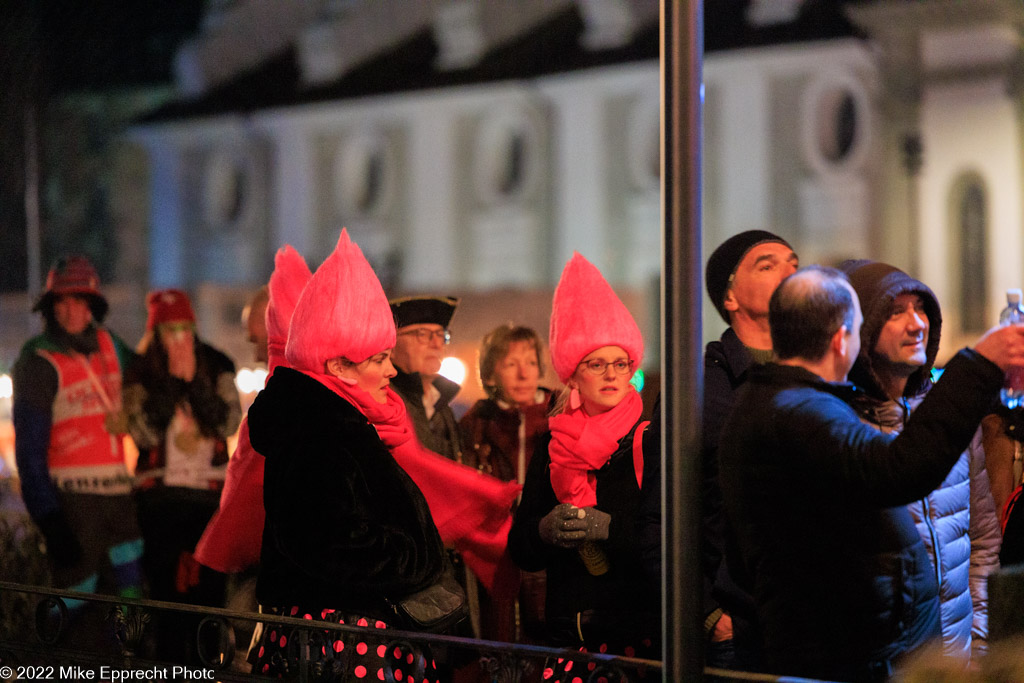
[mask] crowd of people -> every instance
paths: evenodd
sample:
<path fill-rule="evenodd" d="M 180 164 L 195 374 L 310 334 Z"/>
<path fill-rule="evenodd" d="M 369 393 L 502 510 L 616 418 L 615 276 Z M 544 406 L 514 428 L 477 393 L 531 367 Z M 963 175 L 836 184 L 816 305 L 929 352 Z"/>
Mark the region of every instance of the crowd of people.
<path fill-rule="evenodd" d="M 343 230 L 335 250 L 314 273 L 291 246 L 277 251 L 273 276 L 247 307 L 247 331 L 270 377 L 245 417 L 241 415 L 231 359 L 198 338 L 195 313 L 185 292 L 171 288 L 148 294 L 146 333 L 134 351 L 101 324 L 108 309 L 95 270 L 83 256 L 63 259 L 52 268 L 37 306 L 45 331 L 25 344 L 14 370 L 16 455 L 25 505 L 44 537 L 55 587 L 216 606 L 230 603 L 264 613 L 247 654 L 253 673 L 288 678 L 307 665 L 325 681 L 416 675 L 417 680 L 481 680 L 476 662 L 424 649 L 378 648 L 358 629 L 316 631 L 306 664 L 289 638 L 291 618 L 362 627 L 435 632 L 563 648 L 534 674 L 537 681 L 576 681 L 587 664 L 573 653 L 604 653 L 654 660 L 661 658 L 661 419 L 647 410 L 633 381 L 646 347 L 637 323 L 597 268 L 577 253 L 566 264 L 554 294 L 547 349 L 537 331 L 511 322 L 494 328 L 481 342 L 478 374 L 486 395 L 458 419 L 452 405 L 460 386 L 439 374 L 458 298 L 426 295 L 390 299 L 358 247 Z M 729 328 L 705 350 L 700 553 L 708 667 L 854 681 L 885 681 L 915 653 L 935 646 L 965 671 L 984 660 L 988 633 L 987 576 L 1021 555 L 1018 414 L 999 408 L 998 392 L 1008 372 L 1024 369 L 1024 327 L 995 327 L 937 370 L 942 307 L 930 288 L 892 265 L 863 260 L 802 268 L 788 241 L 767 231 L 747 231 L 718 245 L 706 263 L 707 293 Z M 167 617 L 154 624 L 153 655 L 177 661 L 195 657 L 194 619 Z M 140 452 L 131 474 L 123 451 L 128 436 Z M 548 357 L 562 387 L 541 386 Z"/>

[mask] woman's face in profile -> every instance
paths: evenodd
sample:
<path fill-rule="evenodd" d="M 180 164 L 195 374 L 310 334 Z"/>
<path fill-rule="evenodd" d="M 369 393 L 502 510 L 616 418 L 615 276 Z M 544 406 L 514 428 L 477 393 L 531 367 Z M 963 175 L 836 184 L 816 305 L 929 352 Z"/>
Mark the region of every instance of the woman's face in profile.
<path fill-rule="evenodd" d="M 540 380 L 540 369 L 536 348 L 527 340 L 511 342 L 507 354 L 495 366 L 493 380 L 501 398 L 511 404 L 528 405 L 534 403 Z"/>
<path fill-rule="evenodd" d="M 387 349 L 359 363 L 346 363 L 335 366 L 329 365 L 328 370 L 333 374 L 344 379 L 352 380 L 377 402 L 382 404 L 387 403 L 387 389 L 390 383 L 390 379 L 397 374 L 391 360 L 391 349 Z"/>
<path fill-rule="evenodd" d="M 606 346 L 595 350 L 582 359 L 571 379 L 572 384 L 578 389 L 584 411 L 589 415 L 601 414 L 617 406 L 632 388 L 630 383 L 633 373 L 633 362 L 626 351 L 618 346 Z"/>

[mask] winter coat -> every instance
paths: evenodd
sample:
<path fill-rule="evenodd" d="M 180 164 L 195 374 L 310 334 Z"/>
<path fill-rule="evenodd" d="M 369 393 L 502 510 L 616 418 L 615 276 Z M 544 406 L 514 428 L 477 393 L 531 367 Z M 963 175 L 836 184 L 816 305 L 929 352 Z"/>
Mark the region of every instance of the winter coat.
<path fill-rule="evenodd" d="M 168 373 L 166 354 L 155 339 L 144 354 L 125 371 L 124 399 L 129 431 L 140 451 L 136 471 L 137 487 L 144 489 L 163 484 L 216 491 L 223 487 L 228 459 L 227 438 L 237 430 L 241 419 L 241 410 L 237 390 L 234 384 L 235 368 L 233 363 L 224 353 L 196 339 L 195 343 L 196 369 L 193 379 L 187 382 Z M 194 448 L 206 461 L 174 465 L 168 471 L 169 429 L 178 409 L 185 405 L 198 429 L 198 437 L 203 444 Z M 187 451 L 178 458 L 189 460 Z"/>
<path fill-rule="evenodd" d="M 420 443 L 430 450 L 457 462 L 462 462 L 462 452 L 458 427 L 450 402 L 460 390 L 461 386 L 439 375 L 434 380 L 432 384 L 440 393 L 440 397 L 434 407 L 434 414 L 428 419 L 423 400 L 423 385 L 420 373 L 406 373 L 396 368 L 397 374 L 391 381 L 391 387 L 402 397 Z"/>
<path fill-rule="evenodd" d="M 607 554 L 609 570 L 601 576 L 593 576 L 586 569 L 577 549 L 556 547 L 540 540 L 539 521 L 559 503 L 551 486 L 549 446 L 550 434 L 542 436 L 531 460 L 522 497 L 509 537 L 508 547 L 512 560 L 521 568 L 528 571 L 547 570 L 546 619 L 551 640 L 558 646 L 599 645 L 611 630 L 625 631 L 635 638 L 647 636 L 655 639 L 660 632 L 660 584 L 645 574 L 640 529 L 641 507 L 650 496 L 660 497 L 660 477 L 659 435 L 648 429 L 643 435 L 643 490 L 638 486 L 633 463 L 634 427 L 622 438 L 607 464 L 596 472 L 597 508 L 611 516 L 608 540 L 596 542 Z M 583 627 L 583 642 L 579 640 L 578 620 L 591 625 L 593 630 Z"/>
<path fill-rule="evenodd" d="M 863 423 L 850 405 L 852 386 L 827 382 L 801 367 L 772 364 L 753 368 L 724 427 L 719 452 L 723 498 L 745 571 L 750 576 L 762 635 L 766 669 L 774 673 L 837 680 L 882 680 L 891 673 L 895 660 L 939 636 L 939 605 L 934 570 L 905 506 L 923 497 L 941 483 L 969 443 L 1004 376 L 994 364 L 970 350 L 962 350 L 945 370 L 949 378 L 935 387 L 900 436 L 886 435 Z"/>
<path fill-rule="evenodd" d="M 252 447 L 265 458 L 264 497 L 266 515 L 256 595 L 262 605 L 284 608 L 297 605 L 316 609 L 331 608 L 383 619 L 395 619 L 384 599 L 398 599 L 432 584 L 441 573 L 445 557 L 443 545 L 421 491 L 399 466 L 368 420 L 358 409 L 318 381 L 290 368 L 278 367 L 247 413 Z"/>
<path fill-rule="evenodd" d="M 552 406 L 552 391 L 541 388 L 543 400 L 528 406 L 509 405 L 503 401 L 491 398 L 478 400 L 459 422 L 465 464 L 505 481 L 519 481 L 519 460 L 522 453 L 524 462 L 524 474 L 535 448 L 537 438 L 548 430 L 548 414 Z"/>
<path fill-rule="evenodd" d="M 707 344 L 704 359 L 704 393 L 702 443 L 702 564 L 704 575 L 704 597 L 705 629 L 710 630 L 723 610 L 731 616 L 740 661 L 752 666 L 756 657 L 756 646 L 752 641 L 757 639 L 753 599 L 742 577 L 736 575 L 740 569 L 726 560 L 727 531 L 719 479 L 718 447 L 723 424 L 734 406 L 738 389 L 746 381 L 749 370 L 756 364 L 740 339 L 730 326 L 719 340 Z"/>
<path fill-rule="evenodd" d="M 896 268 L 882 262 L 853 261 L 842 264 L 862 302 L 863 318 L 860 353 L 848 377 L 861 391 L 853 406 L 864 420 L 886 432 L 899 433 L 904 428 L 910 414 L 920 403 L 932 386 L 932 370 L 940 343 L 942 326 L 941 307 L 930 288 Z M 941 605 L 940 614 L 945 654 L 968 658 L 972 651 L 983 653 L 988 630 L 987 609 L 987 576 L 997 568 L 1000 543 L 999 524 L 989 484 L 979 429 L 968 451 L 963 454 L 940 486 L 923 499 L 909 504 L 909 510 L 935 569 Z M 900 401 L 894 400 L 888 395 L 873 364 L 876 346 L 882 330 L 889 319 L 895 299 L 904 293 L 919 297 L 928 321 L 925 361 L 908 376 Z"/>
<path fill-rule="evenodd" d="M 998 556 L 1001 540 L 998 519 L 988 482 L 983 451 L 980 447 L 980 434 L 976 434 L 968 450 L 963 453 L 940 486 L 921 500 L 911 503 L 908 508 L 934 567 L 939 588 L 940 612 L 944 650 L 946 654 L 968 658 L 972 651 L 983 652 L 988 632 L 987 576 L 999 568 Z M 920 404 L 922 396 L 909 401 L 877 400 L 865 396 L 853 404 L 863 419 L 886 432 L 899 433 L 905 426 L 911 412 Z"/>

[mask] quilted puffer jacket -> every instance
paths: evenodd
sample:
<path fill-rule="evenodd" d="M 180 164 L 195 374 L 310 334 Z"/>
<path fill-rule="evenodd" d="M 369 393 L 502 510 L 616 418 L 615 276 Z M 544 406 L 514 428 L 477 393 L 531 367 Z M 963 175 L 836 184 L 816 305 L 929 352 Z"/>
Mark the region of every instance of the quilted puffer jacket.
<path fill-rule="evenodd" d="M 946 654 L 963 657 L 984 653 L 988 630 L 987 576 L 999 567 L 1000 532 L 994 502 L 991 496 L 979 432 L 940 486 L 925 498 L 909 505 L 909 510 L 934 566 L 939 587 L 940 613 L 944 650 Z M 863 420 L 878 427 L 883 431 L 896 433 L 902 430 L 909 415 L 920 402 L 921 397 L 902 401 L 862 399 L 855 406 Z"/>
<path fill-rule="evenodd" d="M 933 369 L 941 338 L 942 318 L 939 302 L 929 287 L 891 265 L 870 261 L 849 261 L 839 265 L 847 274 L 861 302 L 863 313 L 860 353 L 848 377 L 863 393 L 854 406 L 864 421 L 888 432 L 902 432 L 909 415 L 932 388 Z M 939 586 L 941 626 L 945 654 L 966 658 L 984 652 L 988 632 L 987 575 L 998 568 L 998 554 L 1001 541 L 998 519 L 990 490 L 979 429 L 968 450 L 963 453 L 942 484 L 928 496 L 908 506 L 935 569 Z M 872 354 L 896 298 L 907 293 L 917 295 L 921 300 L 928 323 L 925 363 L 909 375 L 901 398 L 895 401 L 883 390 Z"/>

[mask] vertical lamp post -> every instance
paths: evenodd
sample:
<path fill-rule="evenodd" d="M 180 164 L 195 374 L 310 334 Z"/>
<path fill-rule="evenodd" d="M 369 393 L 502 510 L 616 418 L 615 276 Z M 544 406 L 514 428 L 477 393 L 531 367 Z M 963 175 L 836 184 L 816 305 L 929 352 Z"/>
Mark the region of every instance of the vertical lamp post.
<path fill-rule="evenodd" d="M 664 671 L 665 681 L 699 681 L 702 677 L 703 645 L 700 549 L 700 437 L 703 385 L 701 343 L 701 173 L 703 16 L 701 0 L 661 0 L 662 155 L 662 189 L 664 236 L 662 293 L 663 367 L 663 561 Z"/>

